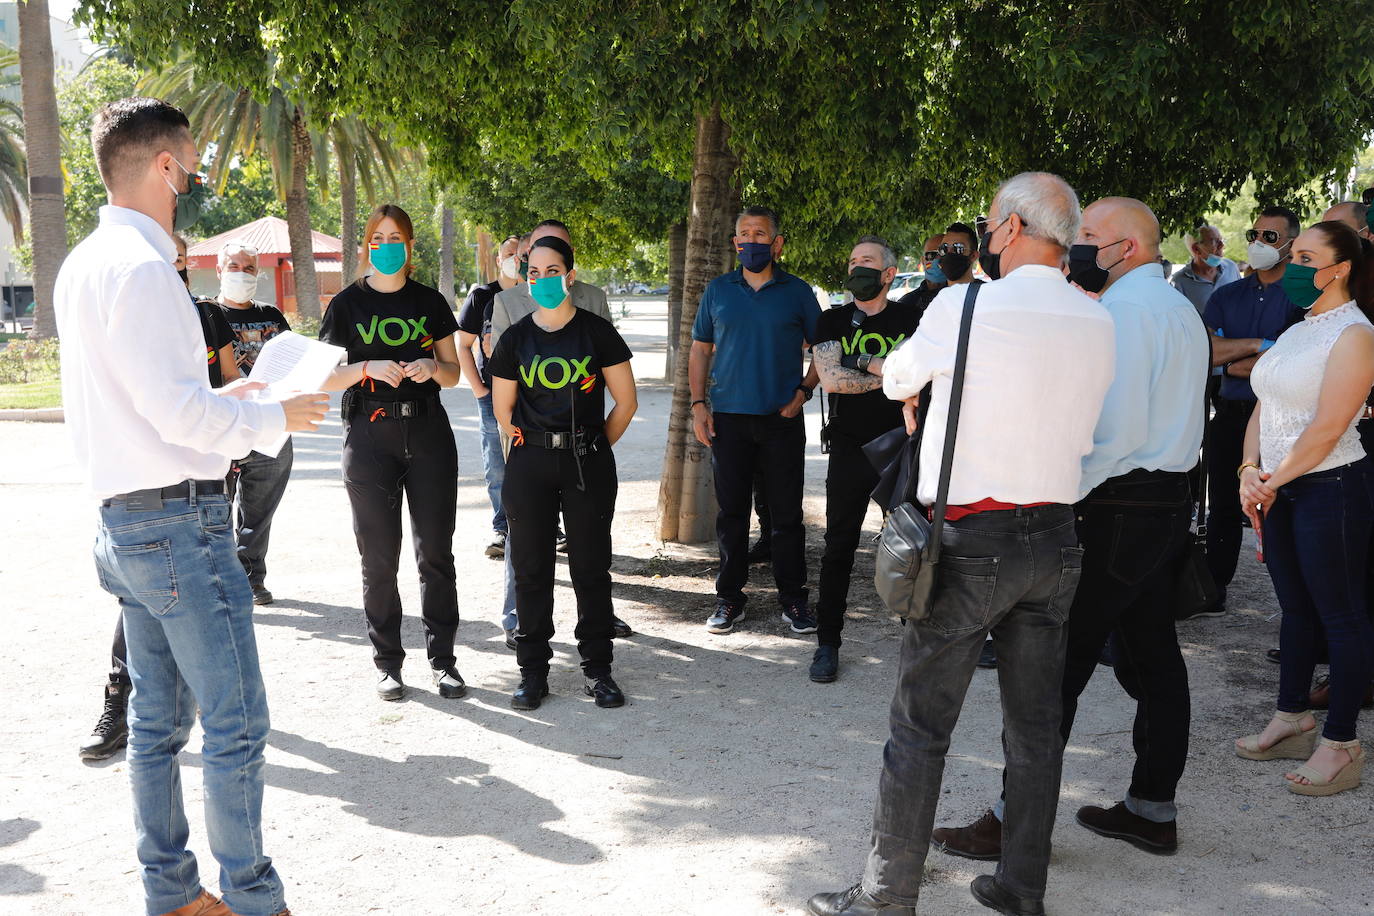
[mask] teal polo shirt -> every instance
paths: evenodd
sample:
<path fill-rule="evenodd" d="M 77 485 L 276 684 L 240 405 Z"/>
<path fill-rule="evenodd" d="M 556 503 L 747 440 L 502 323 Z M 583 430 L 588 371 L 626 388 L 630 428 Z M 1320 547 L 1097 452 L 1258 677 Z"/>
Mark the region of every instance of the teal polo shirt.
<path fill-rule="evenodd" d="M 741 268 L 713 279 L 702 295 L 693 328 L 693 339 L 715 346 L 708 392 L 713 412 L 759 415 L 774 413 L 791 401 L 802 378 L 803 346 L 814 340 L 820 308 L 810 285 L 775 265 L 772 278 L 757 291 L 748 284 Z"/>

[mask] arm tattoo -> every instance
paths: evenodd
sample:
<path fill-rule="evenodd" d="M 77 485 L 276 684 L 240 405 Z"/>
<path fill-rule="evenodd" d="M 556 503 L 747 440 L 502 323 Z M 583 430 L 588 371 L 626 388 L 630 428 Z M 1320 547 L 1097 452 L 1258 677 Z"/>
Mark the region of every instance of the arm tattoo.
<path fill-rule="evenodd" d="M 860 394 L 882 388 L 882 379 L 869 373 L 845 368 L 840 365 L 841 351 L 840 342 L 831 340 L 813 346 L 813 359 L 820 377 L 822 386 L 828 393 L 843 394 Z"/>

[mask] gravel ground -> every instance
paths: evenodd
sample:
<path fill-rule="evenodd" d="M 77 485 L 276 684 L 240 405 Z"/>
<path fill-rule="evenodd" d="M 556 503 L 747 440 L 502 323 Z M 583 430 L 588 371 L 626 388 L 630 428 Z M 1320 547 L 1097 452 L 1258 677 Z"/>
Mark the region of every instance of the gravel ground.
<path fill-rule="evenodd" d="M 616 676 L 630 697 L 625 709 L 600 710 L 580 694 L 566 566 L 560 565 L 552 698 L 532 715 L 508 708 L 518 672 L 500 637 L 500 565 L 481 556 L 489 526 L 473 399 L 465 388 L 444 393 L 460 452 L 459 526 L 454 540 L 462 584 L 458 663 L 471 688 L 466 700 L 440 700 L 426 678 L 414 570 L 402 568 L 411 694 L 395 705 L 375 699 L 350 517 L 338 470 L 339 424 L 296 438 L 296 471 L 275 525 L 269 584 L 279 600 L 255 613 L 274 721 L 267 754 L 266 839 L 298 916 L 313 914 L 765 914 L 800 913 L 809 894 L 848 886 L 862 867 L 901 629 L 875 603 L 867 541 L 859 559 L 838 683 L 818 686 L 805 679 L 813 644 L 785 630 L 756 566 L 750 617 L 732 636 L 711 637 L 702 626 L 711 604 L 715 550 L 667 548 L 655 541 L 654 512 L 670 393 L 660 383 L 662 306 L 637 304 L 621 320 L 644 384 L 640 413 L 617 452 L 621 476 L 614 565 L 617 611 L 637 632 L 617 645 Z M 1247 548 L 1227 616 L 1180 625 L 1193 688 L 1193 751 L 1180 793 L 1180 851 L 1165 859 L 1089 834 L 1072 822 L 1077 806 L 1119 800 L 1130 776 L 1132 705 L 1104 667 L 1089 686 L 1067 754 L 1047 907 L 1056 915 L 1370 913 L 1374 812 L 1369 787 L 1331 799 L 1303 799 L 1283 791 L 1283 764 L 1240 761 L 1228 748 L 1233 737 L 1259 729 L 1272 705 L 1278 669 L 1261 658 L 1278 633 L 1272 589 Z M 142 914 L 123 753 L 97 765 L 82 764 L 75 752 L 97 715 L 116 605 L 98 589 L 89 552 L 96 512 L 80 489 L 62 424 L 0 423 L 0 587 L 8 623 L 0 668 L 13 706 L 0 743 L 0 914 Z M 1000 781 L 1000 715 L 995 672 L 974 676 L 948 762 L 938 823 L 966 824 L 994 800 Z M 932 914 L 983 913 L 966 889 L 984 865 L 933 853 L 920 910 Z M 811 404 L 806 499 L 813 584 L 822 541 L 824 460 L 814 445 L 820 410 Z M 197 733 L 182 758 L 185 795 L 204 880 L 213 890 L 218 875 L 204 838 Z"/>

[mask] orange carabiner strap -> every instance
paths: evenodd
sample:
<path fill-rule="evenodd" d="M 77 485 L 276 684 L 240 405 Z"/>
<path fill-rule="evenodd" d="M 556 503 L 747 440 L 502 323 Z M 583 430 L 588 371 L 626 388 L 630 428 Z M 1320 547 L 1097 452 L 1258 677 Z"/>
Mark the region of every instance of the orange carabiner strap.
<path fill-rule="evenodd" d="M 513 427 L 514 431 L 512 438 L 512 446 L 521 446 L 524 444 L 523 431 L 518 427 Z"/>
<path fill-rule="evenodd" d="M 366 381 L 371 392 L 375 393 L 376 389 L 375 384 L 375 380 L 369 375 L 367 367 L 370 361 L 365 360 L 363 364 L 363 376 L 359 383 L 361 388 L 362 381 Z M 375 421 L 375 412 L 373 418 Z"/>
<path fill-rule="evenodd" d="M 375 422 L 379 417 L 383 417 L 387 416 L 385 408 L 378 408 L 373 411 L 369 418 L 369 422 Z"/>

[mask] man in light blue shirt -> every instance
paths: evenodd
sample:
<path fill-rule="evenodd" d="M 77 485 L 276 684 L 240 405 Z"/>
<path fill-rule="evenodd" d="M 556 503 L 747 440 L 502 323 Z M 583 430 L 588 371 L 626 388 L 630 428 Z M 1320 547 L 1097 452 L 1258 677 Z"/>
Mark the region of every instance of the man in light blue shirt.
<path fill-rule="evenodd" d="M 1192 259 L 1169 279 L 1172 284 L 1192 302 L 1199 315 L 1203 313 L 1208 300 L 1216 289 L 1240 279 L 1239 269 L 1235 262 L 1223 256 L 1224 241 L 1219 230 L 1214 226 L 1203 224 L 1196 229 L 1196 233 L 1189 246 Z"/>
<path fill-rule="evenodd" d="M 1157 219 L 1143 203 L 1129 198 L 1105 198 L 1085 209 L 1077 242 L 1095 247 L 1098 280 L 1106 272 L 1106 285 L 1100 299 L 1115 323 L 1115 374 L 1095 429 L 1093 449 L 1083 460 L 1082 498 L 1075 507 L 1078 539 L 1083 549 L 1081 578 L 1068 617 L 1068 640 L 1062 684 L 1061 736 L 1067 744 L 1081 696 L 1095 670 L 1108 637 L 1116 636 L 1114 674 L 1138 705 L 1134 724 L 1137 758 L 1131 783 L 1122 801 L 1110 808 L 1089 805 L 1078 810 L 1077 823 L 1100 836 L 1124 840 L 1150 853 L 1171 854 L 1177 847 L 1175 792 L 1187 760 L 1190 708 L 1187 673 L 1175 632 L 1173 587 L 1188 544 L 1192 498 L 1187 472 L 1197 466 L 1203 430 L 1204 389 L 1210 366 L 1208 334 L 1190 301 L 1167 282 L 1158 263 L 1160 235 Z M 979 859 L 998 858 L 1002 847 L 1002 804 L 971 825 L 933 830 L 932 845 L 948 853 Z"/>

